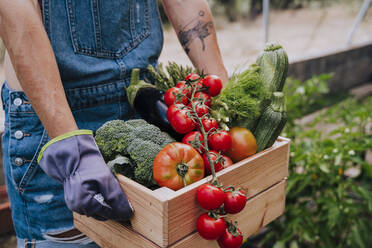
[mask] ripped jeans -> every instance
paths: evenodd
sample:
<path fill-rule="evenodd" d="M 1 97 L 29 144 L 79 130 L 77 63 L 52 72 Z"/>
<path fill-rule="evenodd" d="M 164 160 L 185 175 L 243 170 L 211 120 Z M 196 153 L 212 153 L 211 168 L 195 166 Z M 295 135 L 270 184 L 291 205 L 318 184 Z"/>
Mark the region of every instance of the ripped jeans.
<path fill-rule="evenodd" d="M 2 90 L 1 95 L 5 112 L 5 129 L 2 139 L 2 145 L 4 157 L 4 169 L 9 198 L 10 199 L 13 221 L 18 240 L 18 247 L 34 248 L 51 247 L 97 247 L 92 241 L 84 235 L 78 235 L 74 237 L 62 238 L 57 235 L 74 229 L 72 212 L 67 207 L 64 200 L 64 193 L 62 185 L 44 173 L 37 162 L 37 157 L 42 146 L 48 142 L 49 137 L 24 92 L 11 90 L 5 81 Z M 115 119 L 121 119 L 126 120 L 132 117 L 133 113 L 127 101 L 124 80 L 80 88 L 66 89 L 66 96 L 79 129 L 89 129 L 95 132 L 104 122 Z"/>

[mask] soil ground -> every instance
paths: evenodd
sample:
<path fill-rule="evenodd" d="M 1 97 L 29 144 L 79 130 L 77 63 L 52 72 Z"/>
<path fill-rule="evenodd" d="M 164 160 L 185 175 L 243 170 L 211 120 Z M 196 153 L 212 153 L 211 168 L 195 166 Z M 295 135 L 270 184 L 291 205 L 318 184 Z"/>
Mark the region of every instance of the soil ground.
<path fill-rule="evenodd" d="M 279 11 L 273 11 L 270 15 L 270 20 L 269 41 L 277 41 L 283 45 L 287 52 L 291 61 L 314 55 L 318 55 L 324 53 L 337 49 L 344 48 L 347 38 L 357 14 L 357 10 L 348 5 L 325 8 L 311 8 L 295 10 Z M 249 63 L 253 63 L 264 45 L 264 37 L 262 17 L 258 17 L 253 21 L 241 21 L 234 23 L 227 23 L 223 18 L 215 18 L 215 24 L 217 28 L 217 35 L 221 51 L 226 68 L 231 73 L 239 66 Z M 164 31 L 164 48 L 160 58 L 160 62 L 174 61 L 181 64 L 191 64 L 178 42 L 175 34 L 172 28 Z M 351 44 L 355 45 L 369 41 L 372 41 L 372 6 L 366 17 L 358 29 Z M 8 235 L 4 236 L 0 236 L 0 248 L 16 248 L 16 241 L 14 235 Z M 0 81 L 3 81 L 2 67 L 0 63 Z M 2 118 L 0 118 L 0 128 L 2 125 Z M 0 116 L 4 115 L 1 110 Z"/>

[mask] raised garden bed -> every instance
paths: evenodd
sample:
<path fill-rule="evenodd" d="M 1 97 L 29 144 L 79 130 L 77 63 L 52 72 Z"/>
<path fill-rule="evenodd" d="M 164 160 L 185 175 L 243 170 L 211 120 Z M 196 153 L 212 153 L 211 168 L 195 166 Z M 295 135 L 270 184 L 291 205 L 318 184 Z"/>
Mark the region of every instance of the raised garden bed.
<path fill-rule="evenodd" d="M 205 178 L 178 191 L 174 191 L 164 187 L 155 190 L 151 190 L 119 174 L 117 178 L 135 210 L 134 216 L 130 221 L 130 225 L 111 221 L 101 222 L 85 216 L 74 214 L 75 226 L 102 247 L 182 247 L 218 247 L 217 242 L 203 240 L 195 230 L 196 219 L 202 211 L 195 198 L 195 192 L 199 186 L 209 181 L 210 177 Z M 220 182 L 224 185 L 232 184 L 244 189 L 249 199 L 246 206 L 242 212 L 236 215 L 232 215 L 233 220 L 237 220 L 245 238 L 253 234 L 283 213 L 285 208 L 285 190 L 288 173 L 289 139 L 279 138 L 272 147 L 239 162 L 217 173 Z"/>

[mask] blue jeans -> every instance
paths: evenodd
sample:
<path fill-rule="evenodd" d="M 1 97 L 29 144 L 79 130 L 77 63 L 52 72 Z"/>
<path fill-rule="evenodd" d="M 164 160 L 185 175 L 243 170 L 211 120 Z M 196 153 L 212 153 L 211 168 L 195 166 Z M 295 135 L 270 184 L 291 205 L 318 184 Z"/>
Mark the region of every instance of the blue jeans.
<path fill-rule="evenodd" d="M 62 241 L 54 238 L 54 234 L 74 229 L 72 213 L 65 205 L 63 186 L 59 183 L 45 174 L 37 162 L 37 156 L 42 146 L 48 142 L 49 137 L 24 92 L 11 90 L 5 81 L 2 90 L 3 107 L 5 111 L 5 129 L 2 139 L 2 143 L 4 155 L 4 168 L 6 179 L 6 183 L 10 200 L 15 230 L 19 239 L 37 244 L 37 247 L 44 247 L 42 240 L 55 241 Z M 132 118 L 134 114 L 126 98 L 125 85 L 129 82 L 118 81 L 99 85 L 65 90 L 67 98 L 77 124 L 80 129 L 89 129 L 95 131 L 108 120 L 121 119 L 126 120 Z M 66 241 L 65 244 L 72 245 Z"/>

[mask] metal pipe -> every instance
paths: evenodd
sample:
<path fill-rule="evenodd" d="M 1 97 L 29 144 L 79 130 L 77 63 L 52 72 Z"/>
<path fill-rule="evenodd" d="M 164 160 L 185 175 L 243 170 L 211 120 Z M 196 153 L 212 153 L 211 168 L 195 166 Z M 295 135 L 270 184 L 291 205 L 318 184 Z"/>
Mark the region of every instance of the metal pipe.
<path fill-rule="evenodd" d="M 350 33 L 349 34 L 348 38 L 345 45 L 348 46 L 350 46 L 352 40 L 355 33 L 357 29 L 364 17 L 368 9 L 370 4 L 371 4 L 371 0 L 364 0 L 363 4 L 354 23 L 354 25 Z"/>
<path fill-rule="evenodd" d="M 269 13 L 270 1 L 268 0 L 263 0 L 263 13 L 264 31 L 264 39 L 265 45 L 268 41 L 269 31 Z"/>

